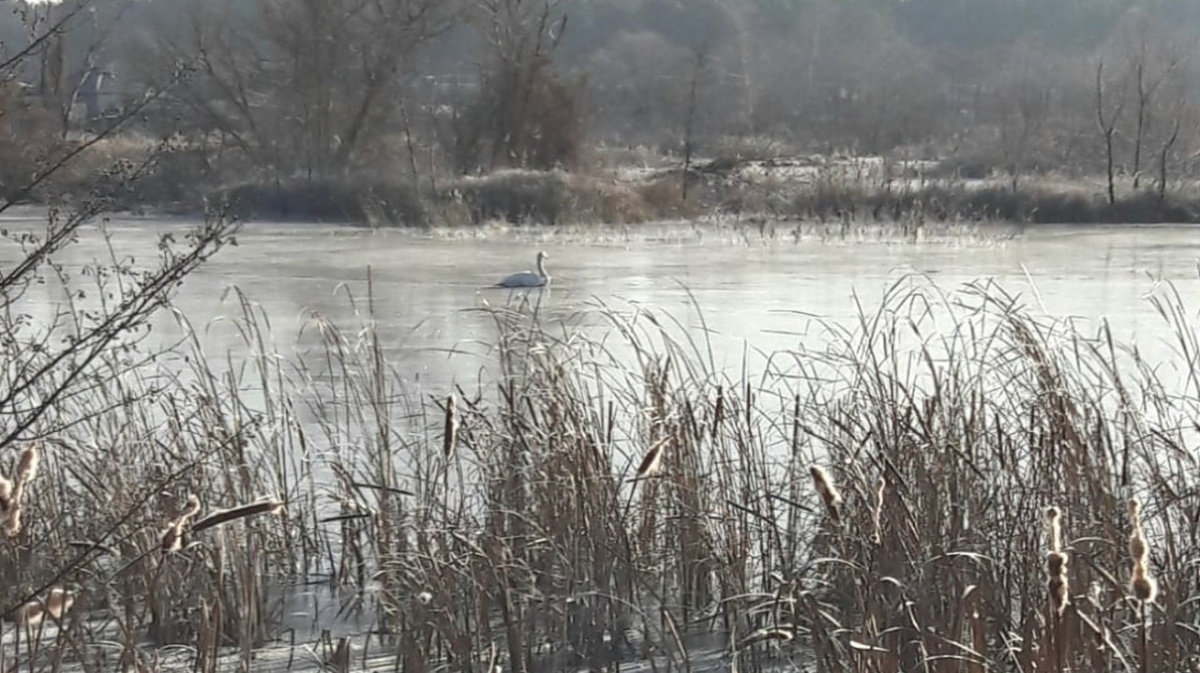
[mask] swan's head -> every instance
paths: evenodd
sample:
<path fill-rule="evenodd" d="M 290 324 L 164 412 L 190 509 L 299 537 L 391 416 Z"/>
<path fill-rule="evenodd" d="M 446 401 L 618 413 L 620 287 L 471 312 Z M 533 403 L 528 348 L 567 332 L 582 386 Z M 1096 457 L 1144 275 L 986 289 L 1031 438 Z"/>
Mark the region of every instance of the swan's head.
<path fill-rule="evenodd" d="M 537 260 L 540 262 L 548 258 L 548 254 L 543 250 L 544 251 L 539 251 L 537 254 Z"/>

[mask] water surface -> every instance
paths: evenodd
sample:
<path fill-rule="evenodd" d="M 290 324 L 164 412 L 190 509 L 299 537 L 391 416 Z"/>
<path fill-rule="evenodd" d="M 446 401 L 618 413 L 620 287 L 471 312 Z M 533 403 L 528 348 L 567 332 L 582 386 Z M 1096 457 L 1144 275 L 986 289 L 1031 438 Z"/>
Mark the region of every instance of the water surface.
<path fill-rule="evenodd" d="M 385 350 L 406 380 L 430 391 L 444 391 L 451 382 L 473 383 L 490 361 L 485 347 L 497 336 L 493 320 L 479 308 L 516 303 L 519 294 L 484 288 L 510 272 L 532 269 L 537 249 L 549 252 L 550 292 L 532 294 L 549 320 L 566 319 L 599 337 L 609 327 L 595 313 L 600 304 L 625 313 L 643 307 L 671 314 L 695 334 L 702 323 L 709 328 L 715 364 L 736 375 L 754 352 L 820 347 L 824 334 L 812 327 L 806 313 L 851 326 L 862 309 L 872 313 L 889 287 L 905 274 L 924 274 L 945 291 L 979 279 L 992 279 L 1039 314 L 1075 319 L 1080 330 L 1090 334 L 1106 319 L 1119 339 L 1135 342 L 1147 359 L 1169 358 L 1170 330 L 1145 297 L 1161 281 L 1172 281 L 1186 301 L 1200 290 L 1200 230 L 1181 226 L 1042 227 L 1007 240 L 981 238 L 923 243 L 866 241 L 826 242 L 812 238 L 768 240 L 753 234 L 701 236 L 683 228 L 667 236 L 556 235 L 549 233 L 494 233 L 485 237 L 420 235 L 403 231 L 320 225 L 248 223 L 238 237 L 239 246 L 227 248 L 185 282 L 175 303 L 199 329 L 208 352 L 244 351 L 242 339 L 224 319 L 240 312 L 228 289 L 239 286 L 269 319 L 276 349 L 289 357 L 311 357 L 319 339 L 310 327 L 315 316 L 328 318 L 350 330 L 363 322 L 347 297 L 357 297 L 364 312 L 370 270 L 375 319 Z M 108 224 L 118 253 L 151 262 L 158 231 L 186 227 L 189 222 L 126 218 Z M 102 239 L 93 228 L 65 253 L 68 267 L 108 255 Z M 11 246 L 0 249 L 0 264 L 9 265 L 16 253 Z M 160 326 L 164 338 L 177 333 L 167 319 Z M 48 290 L 40 301 L 57 300 Z"/>

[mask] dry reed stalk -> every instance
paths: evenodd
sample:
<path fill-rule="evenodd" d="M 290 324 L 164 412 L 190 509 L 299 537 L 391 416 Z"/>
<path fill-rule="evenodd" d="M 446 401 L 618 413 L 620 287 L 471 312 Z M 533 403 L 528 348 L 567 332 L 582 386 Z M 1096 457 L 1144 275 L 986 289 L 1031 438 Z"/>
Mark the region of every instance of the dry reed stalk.
<path fill-rule="evenodd" d="M 221 526 L 239 519 L 256 516 L 261 514 L 276 513 L 280 512 L 285 508 L 285 503 L 271 499 L 226 509 L 216 510 L 196 521 L 191 528 L 191 533 L 198 533 L 209 528 Z"/>
<path fill-rule="evenodd" d="M 794 631 L 790 629 L 776 627 L 774 628 L 763 628 L 755 630 L 736 643 L 734 647 L 735 652 L 743 650 L 751 646 L 761 642 L 771 641 L 788 642 L 794 639 L 795 635 Z"/>
<path fill-rule="evenodd" d="M 876 491 L 875 505 L 872 512 L 873 530 L 871 537 L 871 541 L 876 545 L 882 544 L 882 535 L 881 522 L 885 493 L 887 484 L 886 477 L 880 476 L 877 482 Z"/>
<path fill-rule="evenodd" d="M 840 512 L 843 499 L 840 493 L 836 488 L 831 477 L 825 468 L 814 464 L 810 470 L 816 489 L 821 497 L 830 518 L 835 521 L 840 520 Z"/>

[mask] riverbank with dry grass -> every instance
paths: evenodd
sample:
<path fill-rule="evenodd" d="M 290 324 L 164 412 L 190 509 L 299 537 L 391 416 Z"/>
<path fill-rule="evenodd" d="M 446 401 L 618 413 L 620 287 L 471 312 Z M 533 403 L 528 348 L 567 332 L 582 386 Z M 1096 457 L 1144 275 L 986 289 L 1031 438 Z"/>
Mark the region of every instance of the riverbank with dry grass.
<path fill-rule="evenodd" d="M 1049 173 L 1013 176 L 973 166 L 967 175 L 955 160 L 913 159 L 844 155 L 785 156 L 755 151 L 711 158 L 683 159 L 653 152 L 594 147 L 592 160 L 574 170 L 504 170 L 478 175 L 360 168 L 341 177 L 268 174 L 249 168 L 225 175 L 210 167 L 199 149 L 170 141 L 156 143 L 120 135 L 98 141 L 75 159 L 73 164 L 22 197 L 39 204 L 73 203 L 103 194 L 110 209 L 196 215 L 217 204 L 243 220 L 344 223 L 426 228 L 471 227 L 495 222 L 539 226 L 595 224 L 628 225 L 666 221 L 700 221 L 724 218 L 829 223 L 849 229 L 885 224 L 911 229 L 998 222 L 1011 224 L 1200 223 L 1200 191 L 1190 180 L 1176 181 L 1164 188 L 1151 182 L 1118 177 L 1111 201 L 1103 178 Z"/>
<path fill-rule="evenodd" d="M 7 457 L 4 548 L 4 662 L 33 670 L 269 670 L 450 670 L 558 671 L 695 665 L 694 670 L 915 670 L 952 661 L 956 670 L 1181 670 L 1196 650 L 1198 517 L 1194 447 L 1200 383 L 1193 375 L 1167 384 L 1134 348 L 1029 314 L 998 286 L 980 283 L 953 290 L 906 277 L 853 325 L 811 324 L 827 334 L 825 351 L 778 353 L 769 369 L 738 380 L 716 373 L 703 338 L 656 311 L 602 314 L 612 328 L 607 340 L 589 340 L 540 315 L 536 303 L 488 310 L 497 329 L 488 376 L 476 387 L 417 392 L 385 358 L 364 297 L 355 326 L 314 322 L 324 356 L 304 365 L 274 351 L 265 319 L 248 296 L 240 296 L 245 359 L 205 352 L 194 337 L 152 358 L 120 343 L 85 364 L 85 383 L 33 422 Z M 1150 298 L 1175 330 L 1186 373 L 1198 348 L 1194 322 L 1168 284 Z M 52 399 L 54 380 L 35 379 L 20 400 Z"/>

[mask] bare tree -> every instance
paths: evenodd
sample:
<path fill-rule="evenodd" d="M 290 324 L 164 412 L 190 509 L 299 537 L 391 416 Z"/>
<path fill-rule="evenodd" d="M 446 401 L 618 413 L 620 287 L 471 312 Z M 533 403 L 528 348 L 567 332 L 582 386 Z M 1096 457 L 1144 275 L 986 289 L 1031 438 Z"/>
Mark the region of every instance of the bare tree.
<path fill-rule="evenodd" d="M 1156 116 L 1163 121 L 1164 130 L 1157 138 L 1155 189 L 1160 205 L 1166 201 L 1170 172 L 1173 168 L 1180 172 L 1186 168 L 1186 156 L 1179 156 L 1179 149 L 1193 141 L 1197 132 L 1197 110 L 1191 96 L 1191 86 L 1192 76 L 1183 76 L 1182 71 L 1170 88 L 1163 91 L 1155 112 Z"/>
<path fill-rule="evenodd" d="M 586 65 L 590 74 L 589 104 L 593 112 L 594 126 L 601 132 L 635 143 L 658 142 L 663 128 L 677 127 L 679 118 L 678 110 L 684 107 L 689 88 L 686 74 L 692 68 L 693 56 L 686 47 L 671 42 L 659 34 L 648 31 L 633 32 L 621 31 L 614 35 L 610 42 L 593 54 Z"/>
<path fill-rule="evenodd" d="M 1156 97 L 1163 86 L 1172 76 L 1181 64 L 1182 56 L 1173 49 L 1164 45 L 1154 29 L 1146 21 L 1139 21 L 1130 40 L 1133 44 L 1129 56 L 1135 99 L 1132 170 L 1134 191 L 1139 190 L 1142 171 L 1142 156 L 1154 119 Z"/>
<path fill-rule="evenodd" d="M 404 79 L 411 75 L 416 52 L 429 40 L 452 25 L 461 7 L 457 0 L 253 0 L 250 14 L 222 3 L 193 8 L 187 43 L 183 43 L 174 35 L 159 35 L 156 49 L 171 58 L 196 58 L 199 72 L 179 90 L 179 100 L 203 125 L 217 130 L 258 166 L 275 166 L 277 178 L 299 173 L 309 179 L 345 174 L 366 140 L 389 121 Z"/>
<path fill-rule="evenodd" d="M 1100 60 L 1097 65 L 1095 79 L 1095 110 L 1097 122 L 1103 138 L 1104 144 L 1107 187 L 1107 197 L 1110 205 L 1114 205 L 1116 200 L 1115 193 L 1115 151 L 1114 142 L 1117 129 L 1123 115 L 1125 107 L 1125 97 L 1118 94 L 1115 106 L 1107 89 L 1104 77 L 1104 61 Z M 1112 109 L 1107 109 L 1107 105 L 1114 105 Z"/>
<path fill-rule="evenodd" d="M 688 197 L 691 167 L 694 149 L 694 145 L 697 117 L 699 112 L 698 99 L 700 85 L 705 72 L 708 59 L 708 46 L 703 44 L 696 51 L 694 55 L 687 104 L 685 109 L 683 129 L 683 152 L 684 150 L 681 190 L 681 197 L 685 202 Z"/>
<path fill-rule="evenodd" d="M 1020 57 L 996 89 L 999 109 L 1002 115 L 999 125 L 1001 155 L 1004 169 L 1008 174 L 1012 191 L 1017 192 L 1021 175 L 1040 141 L 1051 110 L 1051 93 L 1049 85 L 1044 78 L 1036 73 L 1032 64 Z"/>
<path fill-rule="evenodd" d="M 567 29 L 567 15 L 560 10 L 560 0 L 478 0 L 473 10 L 473 24 L 484 42 L 478 93 L 456 123 L 456 162 L 460 170 L 468 170 L 481 164 L 490 169 L 506 166 L 547 168 L 573 164 L 577 160 L 584 130 L 582 84 L 565 83 L 554 68 L 554 55 Z"/>

